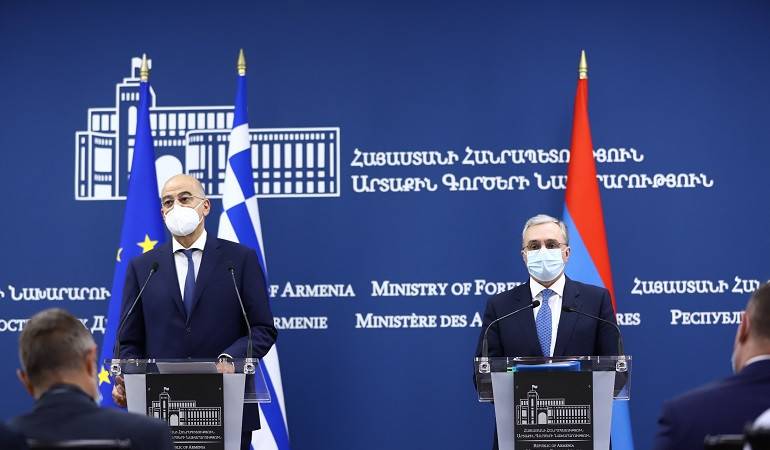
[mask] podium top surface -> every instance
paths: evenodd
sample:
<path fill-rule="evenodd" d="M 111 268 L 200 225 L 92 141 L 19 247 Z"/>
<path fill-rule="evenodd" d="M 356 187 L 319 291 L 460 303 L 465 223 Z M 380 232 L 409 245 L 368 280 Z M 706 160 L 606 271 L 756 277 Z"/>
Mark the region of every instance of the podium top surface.
<path fill-rule="evenodd" d="M 242 358 L 221 362 L 216 358 L 197 359 L 193 358 L 176 359 L 172 358 L 159 358 L 137 359 L 131 358 L 127 359 L 104 359 L 104 366 L 111 377 L 124 376 L 128 377 L 142 375 L 170 374 L 183 376 L 189 374 L 221 374 L 226 377 L 231 376 L 246 376 L 245 403 L 263 403 L 272 401 L 269 387 L 266 383 L 261 362 L 259 358 Z"/>
<path fill-rule="evenodd" d="M 632 357 L 628 355 L 619 355 L 617 356 L 576 356 L 554 357 L 475 357 L 474 362 L 474 370 L 475 382 L 480 401 L 492 401 L 494 397 L 492 386 L 492 374 L 514 374 L 518 372 L 615 372 L 615 388 L 612 395 L 617 399 L 630 399 L 630 380 Z"/>

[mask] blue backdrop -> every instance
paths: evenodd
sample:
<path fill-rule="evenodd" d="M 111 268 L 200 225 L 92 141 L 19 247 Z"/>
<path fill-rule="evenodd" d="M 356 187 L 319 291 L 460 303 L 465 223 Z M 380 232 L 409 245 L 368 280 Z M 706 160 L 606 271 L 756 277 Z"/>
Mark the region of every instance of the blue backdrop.
<path fill-rule="evenodd" d="M 218 140 L 229 125 L 227 114 L 235 93 L 235 57 L 242 46 L 249 62 L 249 122 L 258 138 L 302 154 L 311 173 L 287 192 L 285 174 L 273 154 L 259 176 L 271 177 L 261 208 L 269 273 L 277 291 L 271 305 L 280 329 L 279 346 L 291 441 L 295 449 L 361 448 L 382 449 L 485 449 L 490 445 L 493 427 L 492 407 L 477 403 L 471 380 L 472 355 L 480 328 L 472 321 L 496 286 L 478 282 L 523 282 L 527 275 L 519 254 L 521 224 L 535 213 L 561 214 L 565 190 L 549 188 L 546 180 L 566 174 L 566 155 L 548 151 L 568 148 L 579 51 L 588 52 L 592 130 L 599 161 L 608 243 L 627 351 L 635 358 L 631 410 L 637 448 L 649 447 L 661 401 L 702 383 L 727 375 L 736 317 L 758 281 L 770 278 L 766 255 L 770 253 L 768 193 L 770 94 L 770 5 L 762 1 L 706 2 L 541 2 L 537 1 L 377 2 L 339 0 L 327 2 L 3 2 L 0 8 L 1 85 L 0 138 L 4 217 L 0 239 L 0 354 L 7 358 L 0 371 L 0 418 L 7 419 L 32 405 L 14 378 L 19 321 L 48 306 L 66 307 L 93 326 L 105 315 L 125 201 L 119 199 L 130 145 L 132 58 L 146 52 L 154 61 L 150 80 L 156 96 L 156 134 L 160 176 L 176 167 L 208 174 L 211 192 L 217 192 Z M 445 294 L 377 296 L 384 283 L 447 283 Z M 375 329 L 381 316 L 436 315 L 436 327 Z M 436 151 L 451 165 L 406 164 L 386 151 L 415 158 L 419 151 Z M 394 178 L 421 178 L 421 191 L 383 192 Z M 489 150 L 502 164 L 463 164 L 472 150 Z M 452 190 L 452 179 L 466 178 L 477 190 Z M 221 202 L 206 224 L 215 233 Z M 191 133 L 213 142 L 203 151 Z M 442 316 L 466 316 L 453 324 Z"/>

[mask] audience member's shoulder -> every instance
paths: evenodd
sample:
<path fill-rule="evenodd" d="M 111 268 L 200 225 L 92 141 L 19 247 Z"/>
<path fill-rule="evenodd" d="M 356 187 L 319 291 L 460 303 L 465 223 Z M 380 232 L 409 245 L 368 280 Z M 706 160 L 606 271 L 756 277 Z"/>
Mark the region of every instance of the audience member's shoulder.
<path fill-rule="evenodd" d="M 132 413 L 111 409 L 101 409 L 102 413 L 105 419 L 112 423 L 120 426 L 125 429 L 140 429 L 149 431 L 153 430 L 162 431 L 167 429 L 167 424 L 161 420 L 139 414 Z"/>
<path fill-rule="evenodd" d="M 715 401 L 715 397 L 718 397 L 724 394 L 724 389 L 725 381 L 721 380 L 706 384 L 686 392 L 666 402 L 670 408 L 681 408 L 685 410 L 690 410 Z"/>
<path fill-rule="evenodd" d="M 25 440 L 23 435 L 13 430 L 2 423 L 0 423 L 0 448 L 4 450 L 22 450 L 27 448 Z"/>

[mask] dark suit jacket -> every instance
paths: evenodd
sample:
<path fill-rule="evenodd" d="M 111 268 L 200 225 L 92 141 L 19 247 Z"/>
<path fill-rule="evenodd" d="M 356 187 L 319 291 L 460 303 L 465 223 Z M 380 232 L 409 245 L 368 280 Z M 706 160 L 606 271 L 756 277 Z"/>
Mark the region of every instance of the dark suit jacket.
<path fill-rule="evenodd" d="M 747 423 L 752 422 L 762 413 L 770 407 L 770 359 L 755 362 L 743 368 L 739 373 L 720 381 L 698 388 L 672 400 L 665 402 L 658 422 L 659 426 L 654 446 L 656 450 L 673 450 L 702 449 L 705 435 L 732 434 L 742 434 Z"/>
<path fill-rule="evenodd" d="M 0 449 L 7 450 L 25 450 L 28 448 L 26 444 L 24 436 L 21 434 L 11 430 L 6 426 L 0 422 Z"/>
<path fill-rule="evenodd" d="M 31 412 L 17 417 L 8 422 L 9 427 L 23 434 L 28 438 L 44 441 L 51 441 L 81 439 L 130 439 L 134 450 L 170 450 L 174 448 L 168 426 L 162 421 L 136 414 L 110 409 L 99 408 L 89 396 L 77 387 L 69 385 L 56 385 L 38 399 Z"/>
<path fill-rule="evenodd" d="M 618 354 L 618 338 L 617 331 L 609 325 L 575 313 L 561 312 L 554 351 L 554 356 L 601 356 Z M 538 339 L 534 317 L 532 310 L 524 310 L 493 325 L 487 333 L 489 356 L 543 356 Z M 574 281 L 566 277 L 562 301 L 562 306 L 570 306 L 582 312 L 603 318 L 612 322 L 616 321 L 609 293 L 606 289 Z M 488 300 L 475 356 L 480 356 L 484 330 L 492 321 L 526 305 L 532 301 L 529 281 L 520 286 L 492 297 Z"/>
<path fill-rule="evenodd" d="M 120 337 L 122 358 L 217 358 L 222 352 L 239 359 L 246 356 L 248 333 L 228 267 L 234 267 L 237 282 L 252 329 L 254 357 L 261 358 L 269 351 L 277 335 L 267 297 L 264 278 L 255 252 L 247 247 L 208 234 L 196 282 L 191 316 L 187 317 L 179 286 L 171 241 L 133 259 L 127 269 L 123 296 L 122 317 L 126 313 L 155 261 L 160 266 L 148 283 L 137 308 L 127 320 Z M 260 428 L 257 404 L 247 404 L 244 410 L 243 430 L 252 430 Z"/>

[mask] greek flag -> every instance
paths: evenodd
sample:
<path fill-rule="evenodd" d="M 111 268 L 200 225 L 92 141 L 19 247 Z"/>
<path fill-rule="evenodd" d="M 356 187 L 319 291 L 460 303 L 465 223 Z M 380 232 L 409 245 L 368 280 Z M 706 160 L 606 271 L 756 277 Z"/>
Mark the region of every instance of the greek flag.
<path fill-rule="evenodd" d="M 238 62 L 239 72 L 233 126 L 230 136 L 223 193 L 222 197 L 223 209 L 219 224 L 218 237 L 243 244 L 252 248 L 256 251 L 268 287 L 267 274 L 259 212 L 252 171 L 252 154 L 249 135 L 247 113 L 247 85 L 245 71 L 245 61 L 242 50 Z M 289 450 L 288 430 L 277 349 L 274 345 L 260 363 L 273 402 L 260 404 L 260 413 L 261 429 L 254 432 L 252 436 L 252 446 L 256 449 Z"/>

